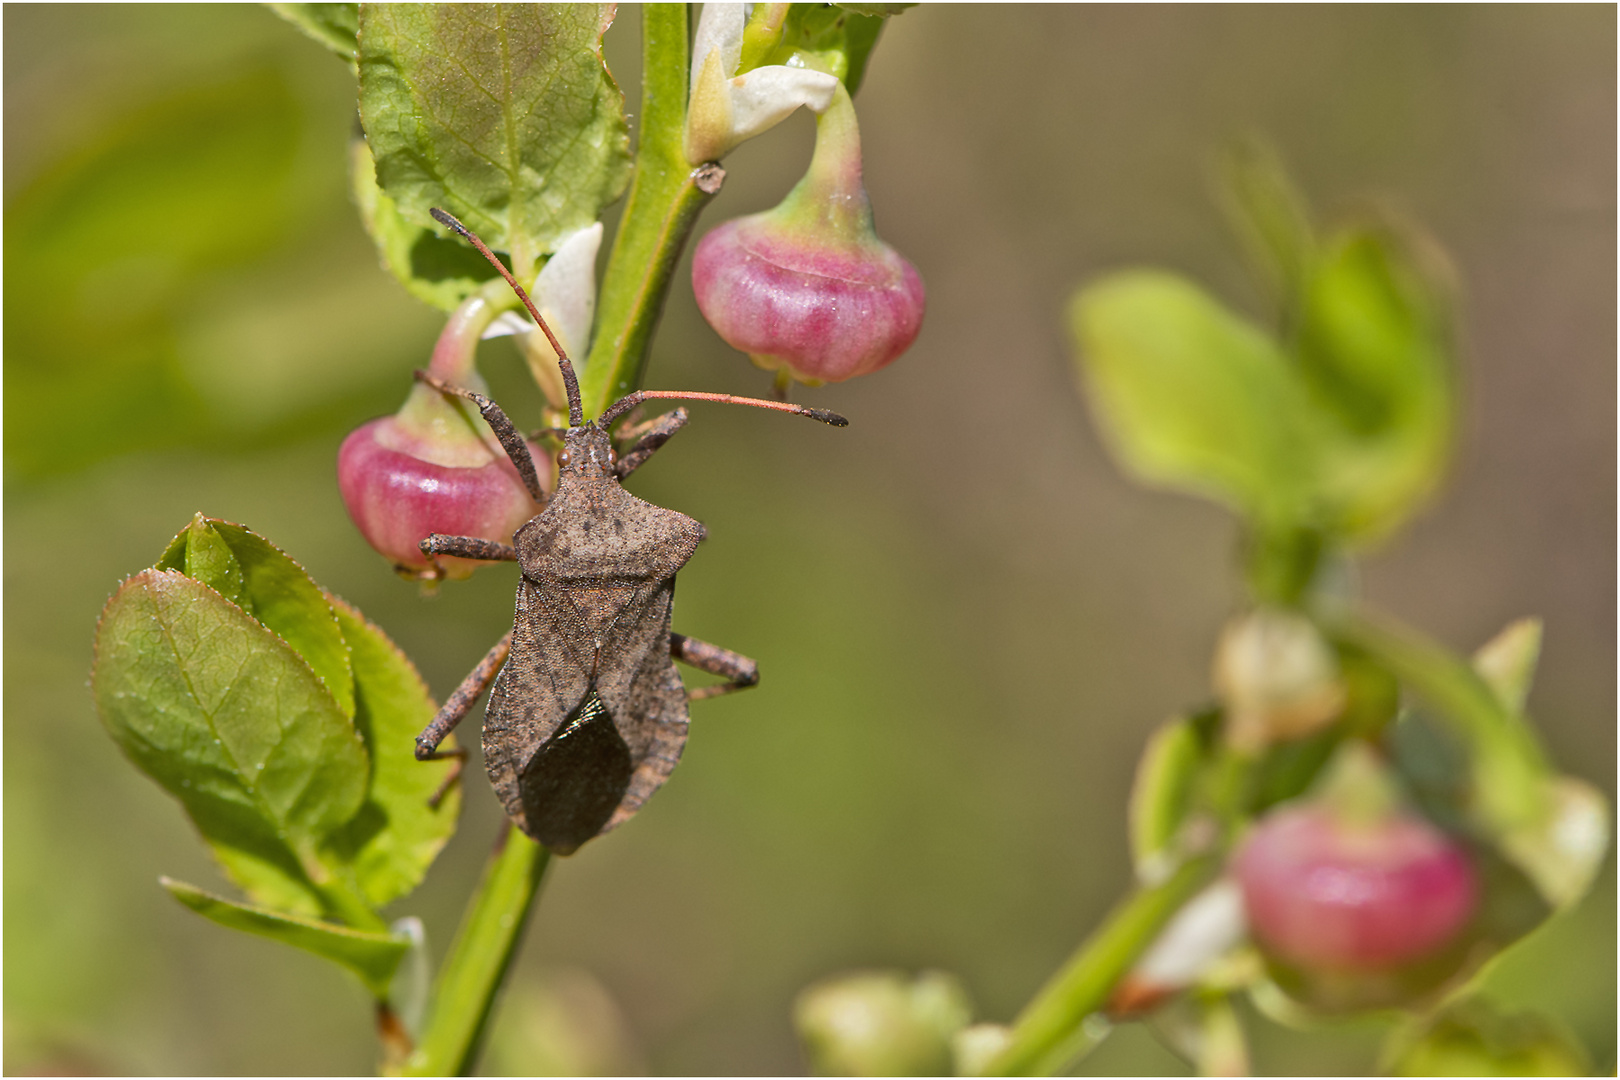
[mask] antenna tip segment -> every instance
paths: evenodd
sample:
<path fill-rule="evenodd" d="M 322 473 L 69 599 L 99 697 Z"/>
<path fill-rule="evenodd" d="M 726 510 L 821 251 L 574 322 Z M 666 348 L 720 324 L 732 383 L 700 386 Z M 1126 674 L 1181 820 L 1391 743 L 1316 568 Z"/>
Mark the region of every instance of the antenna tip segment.
<path fill-rule="evenodd" d="M 835 427 L 847 427 L 849 423 L 848 419 L 841 415 L 829 410 L 805 407 L 802 413 L 811 418 Z"/>
<path fill-rule="evenodd" d="M 440 223 L 465 237 L 470 237 L 469 231 L 458 219 L 444 210 L 434 206 L 429 212 L 431 216 Z"/>

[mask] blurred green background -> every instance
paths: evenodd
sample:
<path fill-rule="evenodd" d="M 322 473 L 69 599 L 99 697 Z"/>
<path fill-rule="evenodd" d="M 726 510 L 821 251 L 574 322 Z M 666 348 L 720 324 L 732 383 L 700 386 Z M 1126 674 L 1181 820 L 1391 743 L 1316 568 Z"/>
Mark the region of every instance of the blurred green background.
<path fill-rule="evenodd" d="M 553 867 L 487 1067 L 536 1068 L 525 1050 L 551 1030 L 599 1031 L 600 1067 L 678 1073 L 782 1073 L 803 1069 L 788 1022 L 791 997 L 810 980 L 855 966 L 944 967 L 964 977 L 984 1018 L 1007 1020 L 1100 916 L 1127 881 L 1122 811 L 1134 761 L 1151 726 L 1207 693 L 1207 659 L 1218 624 L 1238 601 L 1232 523 L 1211 505 L 1131 488 L 1106 461 L 1071 377 L 1059 312 L 1073 286 L 1101 270 L 1148 262 L 1192 274 L 1235 303 L 1260 308 L 1208 190 L 1210 153 L 1250 130 L 1271 137 L 1322 210 L 1374 196 L 1424 221 L 1453 255 L 1465 287 L 1466 415 L 1452 480 L 1431 510 L 1364 564 L 1364 595 L 1463 650 L 1525 613 L 1546 617 L 1546 654 L 1531 706 L 1560 765 L 1615 793 L 1615 11 L 1613 7 L 921 7 L 891 22 L 857 102 L 880 232 L 921 268 L 931 310 L 913 351 L 876 377 L 799 395 L 853 418 L 841 432 L 740 410 L 705 409 L 631 486 L 706 522 L 711 537 L 682 577 L 675 627 L 758 658 L 762 688 L 698 706 L 684 766 L 637 820 Z M 346 194 L 343 150 L 355 124 L 353 76 L 328 53 L 258 6 L 6 6 L 5 11 L 5 1071 L 325 1074 L 368 1071 L 376 1058 L 367 999 L 340 971 L 309 956 L 205 923 L 161 893 L 156 875 L 222 884 L 177 807 L 125 763 L 94 717 L 86 685 L 95 616 L 120 577 L 150 565 L 195 510 L 250 525 L 383 625 L 444 695 L 508 624 L 515 571 L 497 566 L 425 600 L 367 548 L 344 514 L 333 476 L 338 441 L 363 420 L 396 409 L 435 335 L 437 318 L 381 271 Z M 1586 903 L 1531 942 L 1492 983 L 1499 999 L 1550 1009 L 1579 1034 L 1604 1070 L 1615 1066 L 1615 891 L 1612 859 Z M 760 393 L 768 381 L 706 329 L 681 276 L 656 343 L 649 385 Z M 400 914 L 420 914 L 441 951 L 497 830 L 498 807 L 475 771 L 460 834 Z M 707 224 L 774 204 L 808 164 L 813 126 L 801 115 L 735 153 Z M 1256 1068 L 1277 1073 L 1365 1071 L 1380 1030 L 1364 1022 L 1307 1035 L 1256 1022 Z M 1085 1065 L 1088 1072 L 1182 1071 L 1143 1029 L 1124 1027 Z M 539 406 L 513 349 L 501 341 L 480 354 L 497 396 L 525 422 Z M 609 59 L 636 108 L 638 19 L 628 7 L 609 36 Z"/>

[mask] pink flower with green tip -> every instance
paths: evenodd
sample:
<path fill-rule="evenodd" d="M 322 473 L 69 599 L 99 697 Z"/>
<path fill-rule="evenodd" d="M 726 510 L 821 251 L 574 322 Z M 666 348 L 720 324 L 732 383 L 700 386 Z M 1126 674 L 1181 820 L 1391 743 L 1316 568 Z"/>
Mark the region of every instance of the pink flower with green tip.
<path fill-rule="evenodd" d="M 516 470 L 475 408 L 417 383 L 397 414 L 368 422 L 347 436 L 338 454 L 338 484 L 351 517 L 372 547 L 391 561 L 402 575 L 424 579 L 465 578 L 483 563 L 452 557 L 429 560 L 417 545 L 431 533 L 472 536 L 508 543 L 515 529 L 540 511 Z M 476 294 L 456 309 L 437 342 L 429 370 L 445 380 L 480 391 L 485 388 L 472 365 L 474 347 L 496 313 L 489 302 Z M 549 456 L 531 444 L 531 451 L 545 481 L 550 465 Z"/>

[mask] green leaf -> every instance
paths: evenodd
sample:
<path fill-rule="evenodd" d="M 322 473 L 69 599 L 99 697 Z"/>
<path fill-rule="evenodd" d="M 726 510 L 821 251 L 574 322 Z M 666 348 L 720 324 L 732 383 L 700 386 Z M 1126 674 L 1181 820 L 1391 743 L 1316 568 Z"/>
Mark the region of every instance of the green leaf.
<path fill-rule="evenodd" d="M 498 276 L 488 262 L 465 243 L 438 235 L 433 229 L 412 223 L 401 215 L 394 201 L 377 186 L 374 164 L 369 147 L 362 138 L 351 143 L 351 187 L 366 228 L 375 241 L 384 264 L 412 295 L 442 310 L 452 311 L 481 286 Z"/>
<path fill-rule="evenodd" d="M 1396 1028 L 1385 1056 L 1391 1060 L 1378 1072 L 1395 1076 L 1590 1076 L 1592 1066 L 1581 1046 L 1560 1024 L 1546 1016 L 1532 1012 L 1502 1013 L 1477 995 L 1451 1005 L 1419 1029 Z"/>
<path fill-rule="evenodd" d="M 1467 762 L 1469 815 L 1485 834 L 1495 839 L 1519 830 L 1536 828 L 1546 823 L 1553 809 L 1548 783 L 1552 775 L 1533 729 L 1519 714 L 1506 708 L 1497 694 L 1469 663 L 1409 628 L 1394 623 L 1362 619 L 1344 624 L 1337 632 L 1345 642 L 1361 650 L 1428 701 L 1459 744 Z"/>
<path fill-rule="evenodd" d="M 1106 442 L 1123 468 L 1143 480 L 1215 498 L 1237 508 L 1266 529 L 1280 531 L 1310 517 L 1314 450 L 1305 400 L 1279 348 L 1255 325 L 1233 314 L 1184 279 L 1157 271 L 1133 271 L 1116 274 L 1081 289 L 1070 303 L 1068 317 L 1082 375 Z"/>
<path fill-rule="evenodd" d="M 1297 343 L 1300 376 L 1316 408 L 1323 437 L 1322 480 L 1324 498 L 1333 506 L 1336 529 L 1355 538 L 1374 539 L 1391 531 L 1437 484 L 1447 459 L 1453 423 L 1453 387 L 1448 307 L 1433 273 L 1420 266 L 1417 242 L 1390 229 L 1360 227 L 1344 230 L 1330 240 L 1307 289 Z"/>
<path fill-rule="evenodd" d="M 223 926 L 270 938 L 311 952 L 342 965 L 357 975 L 370 993 L 379 1000 L 387 1000 L 391 980 L 412 945 L 409 939 L 388 934 L 356 930 L 330 923 L 295 916 L 261 907 L 237 903 L 209 893 L 188 884 L 164 877 L 159 882 L 182 904 Z"/>
<path fill-rule="evenodd" d="M 1257 267 L 1264 284 L 1278 301 L 1287 323 L 1294 319 L 1316 259 L 1316 242 L 1305 201 L 1292 184 L 1274 152 L 1262 142 L 1247 140 L 1232 147 L 1220 160 L 1222 201 L 1235 231 Z"/>
<path fill-rule="evenodd" d="M 626 186 L 630 165 L 623 96 L 602 61 L 601 38 L 612 18 L 612 8 L 594 5 L 366 4 L 360 10 L 360 113 L 374 159 L 376 180 L 405 220 L 428 227 L 431 206 L 449 210 L 494 248 L 512 253 L 513 271 L 522 281 L 532 278 L 537 261 L 571 233 L 594 222 Z"/>
<path fill-rule="evenodd" d="M 156 565 L 158 569 L 176 570 L 208 586 L 238 606 L 246 607 L 249 603 L 244 591 L 242 567 L 225 540 L 211 528 L 207 520 L 199 513 L 187 527 L 171 543 Z"/>
<path fill-rule="evenodd" d="M 133 762 L 179 800 L 232 877 L 258 902 L 312 915 L 331 905 L 322 889 L 327 873 L 314 858 L 319 840 L 355 815 L 364 797 L 369 768 L 366 751 L 350 720 L 312 669 L 286 642 L 215 591 L 181 573 L 153 568 L 128 578 L 104 608 L 97 630 L 92 689 L 103 723 Z"/>
<path fill-rule="evenodd" d="M 414 738 L 433 718 L 437 709 L 429 690 L 411 662 L 383 632 L 341 599 L 329 597 L 353 654 L 358 699 L 355 721 L 371 758 L 372 776 L 366 799 L 357 814 L 326 841 L 334 861 L 348 867 L 367 903 L 379 908 L 414 888 L 455 829 L 460 803 L 460 784 L 452 786 L 435 808 L 430 805 L 457 763 L 450 760 L 422 762 L 414 757 Z M 440 749 L 454 750 L 454 740 L 447 740 Z"/>
<path fill-rule="evenodd" d="M 244 611 L 275 633 L 308 663 L 347 717 L 354 717 L 354 678 L 347 644 L 327 596 L 299 565 L 268 541 L 240 525 L 198 515 L 171 543 L 156 568 L 182 571 L 240 605 Z M 228 555 L 234 567 L 220 561 Z"/>
<path fill-rule="evenodd" d="M 269 7 L 314 40 L 324 45 L 349 63 L 351 69 L 357 70 L 359 49 L 357 40 L 359 16 L 357 3 L 269 3 Z"/>
<path fill-rule="evenodd" d="M 1161 726 L 1149 740 L 1137 767 L 1129 802 L 1129 832 L 1133 862 L 1140 880 L 1155 881 L 1174 865 L 1174 843 L 1193 800 L 1205 760 L 1205 748 L 1191 720 L 1178 718 Z"/>

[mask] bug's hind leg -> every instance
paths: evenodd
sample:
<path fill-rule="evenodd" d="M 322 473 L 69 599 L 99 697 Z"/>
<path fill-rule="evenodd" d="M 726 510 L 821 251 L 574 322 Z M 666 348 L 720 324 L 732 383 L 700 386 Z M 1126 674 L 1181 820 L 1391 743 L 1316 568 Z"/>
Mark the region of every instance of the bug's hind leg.
<path fill-rule="evenodd" d="M 757 663 L 748 657 L 714 645 L 676 633 L 671 633 L 671 653 L 674 658 L 699 669 L 722 677 L 729 681 L 688 691 L 688 700 L 698 700 L 718 696 L 757 685 L 759 679 Z"/>
<path fill-rule="evenodd" d="M 440 753 L 438 746 L 465 717 L 473 705 L 489 686 L 505 661 L 511 648 L 512 633 L 508 632 L 487 654 L 449 697 L 431 722 L 415 739 L 415 756 L 420 761 L 455 759 L 457 763 L 438 790 L 429 801 L 430 806 L 436 808 L 445 795 L 458 780 L 464 767 L 468 752 L 465 748 Z"/>

